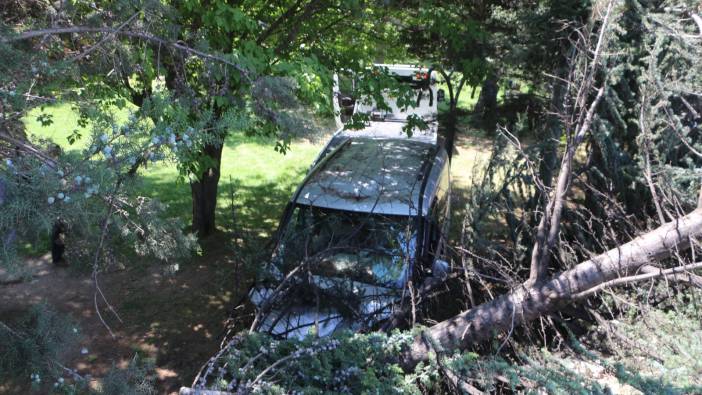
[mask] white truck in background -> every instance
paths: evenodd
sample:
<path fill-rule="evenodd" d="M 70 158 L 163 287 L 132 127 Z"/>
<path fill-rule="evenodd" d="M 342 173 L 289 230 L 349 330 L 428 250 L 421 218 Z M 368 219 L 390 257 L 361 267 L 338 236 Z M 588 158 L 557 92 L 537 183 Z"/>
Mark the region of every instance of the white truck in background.
<path fill-rule="evenodd" d="M 385 103 L 391 110 L 379 109 L 376 103 L 370 98 L 354 98 L 352 92 L 345 92 L 342 88 L 342 79 L 349 79 L 345 85 L 351 89 L 355 88 L 355 81 L 353 77 L 334 75 L 333 100 L 337 129 L 329 144 L 333 143 L 334 137 L 344 135 L 349 136 L 371 136 L 392 138 L 403 137 L 408 137 L 401 129 L 406 124 L 408 116 L 416 115 L 422 118 L 428 125 L 427 130 L 414 130 L 410 139 L 439 144 L 438 127 L 438 102 L 444 101 L 444 91 L 438 88 L 437 79 L 438 73 L 426 67 L 395 64 L 375 64 L 374 67 L 382 69 L 401 83 L 409 84 L 416 93 L 416 102 L 413 107 L 403 109 L 398 106 L 395 99 L 388 93 L 383 94 Z M 370 121 L 365 128 L 358 130 L 346 129 L 345 124 L 353 115 L 358 113 L 370 114 Z M 329 151 L 325 149 L 322 153 L 321 157 Z"/>

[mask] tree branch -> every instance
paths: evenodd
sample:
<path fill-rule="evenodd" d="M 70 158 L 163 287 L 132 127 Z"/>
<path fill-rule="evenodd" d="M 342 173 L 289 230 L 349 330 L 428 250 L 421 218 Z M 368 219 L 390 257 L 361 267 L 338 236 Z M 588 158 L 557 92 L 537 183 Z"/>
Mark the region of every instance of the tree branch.
<path fill-rule="evenodd" d="M 684 273 L 668 275 L 663 275 L 666 279 L 671 280 L 687 283 L 702 289 L 702 276 L 697 275 L 691 272 L 686 272 Z M 641 267 L 641 272 L 645 273 L 658 272 L 665 269 L 652 265 L 646 265 Z"/>
<path fill-rule="evenodd" d="M 132 16 L 115 28 L 115 33 L 110 33 L 102 39 L 97 43 L 93 45 L 86 50 L 72 58 L 71 57 L 71 61 L 77 61 L 85 57 L 105 43 L 114 37 L 116 32 L 120 31 L 126 27 L 130 23 L 141 13 L 139 11 L 132 15 Z"/>
<path fill-rule="evenodd" d="M 700 32 L 700 36 L 702 39 L 702 17 L 696 14 L 692 14 L 691 16 L 697 25 Z"/>
<path fill-rule="evenodd" d="M 577 265 L 572 269 L 561 273 L 548 281 L 529 286 L 525 284 L 504 295 L 426 329 L 426 334 L 434 344 L 439 344 L 445 350 L 464 349 L 470 345 L 489 338 L 497 331 L 508 331 L 512 324 L 512 311 L 515 310 L 514 326 L 527 323 L 562 306 L 573 303 L 576 295 L 618 278 L 636 273 L 641 267 L 654 261 L 663 259 L 690 247 L 690 240 L 702 237 L 702 209 L 697 209 L 689 214 L 666 224 L 633 240 Z M 431 346 L 419 336 L 403 354 L 401 362 L 406 369 L 413 369 L 416 364 L 429 358 Z"/>
<path fill-rule="evenodd" d="M 570 183 L 572 176 L 572 164 L 578 147 L 590 129 L 596 109 L 602 99 L 605 89 L 605 83 L 598 89 L 596 96 L 590 105 L 586 107 L 586 102 L 595 81 L 596 73 L 600 68 L 599 60 L 607 39 L 608 24 L 611 14 L 613 2 L 609 0 L 607 10 L 600 29 L 592 60 L 585 70 L 583 79 L 579 86 L 574 102 L 574 115 L 577 110 L 575 133 L 568 143 L 563 159 L 556 186 L 552 192 L 552 196 L 545 205 L 543 213 L 538 225 L 530 263 L 530 276 L 527 284 L 532 285 L 545 279 L 551 252 L 557 243 L 560 227 L 560 222 L 565 201 L 565 197 L 570 189 Z M 572 73 L 568 83 L 572 83 L 576 80 Z M 584 41 L 588 39 L 584 37 L 580 39 Z M 589 48 L 589 43 L 585 43 Z"/>
<path fill-rule="evenodd" d="M 603 96 L 606 87 L 602 86 L 590 106 L 583 122 L 579 127 L 576 135 L 572 142 L 568 145 L 566 154 L 564 155 L 556 186 L 553 195 L 546 207 L 537 229 L 537 239 L 533 247 L 529 281 L 533 284 L 545 279 L 551 250 L 555 247 L 560 229 L 560 222 L 565 201 L 565 197 L 570 189 L 570 183 L 572 176 L 572 166 L 577 149 L 590 127 L 596 109 Z"/>
<path fill-rule="evenodd" d="M 581 299 L 592 295 L 606 288 L 617 286 L 659 277 L 666 277 L 670 275 L 675 279 L 675 275 L 687 274 L 686 271 L 702 268 L 702 262 L 666 269 L 660 269 L 657 271 L 653 271 L 643 274 L 619 278 L 605 282 L 585 291 L 578 293 L 572 297 L 576 299 Z"/>
<path fill-rule="evenodd" d="M 294 17 L 299 11 L 299 6 L 302 4 L 303 0 L 298 0 L 280 16 L 257 38 L 256 43 L 260 45 L 273 33 L 277 30 L 280 25 L 287 19 Z"/>
<path fill-rule="evenodd" d="M 249 71 L 239 64 L 233 62 L 223 57 L 204 52 L 177 42 L 171 41 L 148 33 L 128 30 L 120 30 L 109 27 L 98 27 L 74 26 L 72 27 L 42 29 L 23 32 L 13 37 L 4 37 L 0 39 L 1 43 L 10 43 L 48 35 L 56 35 L 82 33 L 107 33 L 132 38 L 141 39 L 173 48 L 193 55 L 201 58 L 210 60 L 225 64 L 234 68 L 250 82 L 252 81 L 249 74 Z"/>

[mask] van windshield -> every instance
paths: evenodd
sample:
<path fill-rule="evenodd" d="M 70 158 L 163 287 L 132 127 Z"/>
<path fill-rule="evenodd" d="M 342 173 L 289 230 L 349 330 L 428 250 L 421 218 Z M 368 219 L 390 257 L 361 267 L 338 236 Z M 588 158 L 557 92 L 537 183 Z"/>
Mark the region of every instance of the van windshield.
<path fill-rule="evenodd" d="M 339 104 L 341 108 L 342 116 L 348 117 L 355 113 L 362 113 L 380 116 L 385 120 L 392 121 L 405 121 L 409 115 L 416 115 L 428 121 L 436 119 L 438 113 L 437 100 L 436 96 L 438 88 L 434 80 L 420 80 L 411 75 L 390 75 L 399 84 L 410 88 L 409 97 L 414 104 L 407 108 L 400 108 L 398 104 L 396 88 L 388 89 L 382 92 L 383 101 L 389 109 L 379 105 L 369 92 L 363 92 L 359 90 L 358 81 L 355 76 L 342 74 L 338 75 L 340 98 Z"/>
<path fill-rule="evenodd" d="M 304 262 L 308 263 L 310 272 L 315 275 L 326 277 L 341 278 L 381 286 L 399 288 L 404 286 L 412 269 L 416 246 L 416 234 L 413 217 L 342 211 L 297 204 L 294 208 L 290 219 L 283 230 L 273 263 L 284 272 L 288 272 Z"/>
<path fill-rule="evenodd" d="M 356 112 L 360 113 L 381 114 L 385 120 L 405 121 L 409 115 L 415 115 L 427 120 L 432 120 L 436 118 L 437 114 L 437 101 L 435 95 L 435 87 L 423 85 L 413 81 L 407 84 L 412 88 L 414 104 L 407 108 L 400 108 L 397 103 L 397 98 L 389 91 L 382 92 L 383 100 L 390 110 L 380 110 L 374 99 L 370 97 L 363 97 L 357 103 Z"/>

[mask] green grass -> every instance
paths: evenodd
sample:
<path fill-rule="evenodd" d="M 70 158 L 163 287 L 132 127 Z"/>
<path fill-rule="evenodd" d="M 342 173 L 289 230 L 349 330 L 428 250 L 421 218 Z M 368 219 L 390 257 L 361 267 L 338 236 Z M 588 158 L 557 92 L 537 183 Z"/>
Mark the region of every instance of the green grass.
<path fill-rule="evenodd" d="M 477 87 L 473 96 L 471 98 L 472 88 L 467 86 L 462 89 L 460 95 L 458 99 L 457 108 L 467 111 L 471 111 L 474 107 L 478 100 L 481 91 L 480 87 Z M 445 93 L 445 101 L 440 103 L 438 107 L 440 111 L 448 111 L 449 90 L 445 83 L 439 83 L 438 85 L 439 89 L 443 89 Z"/>
<path fill-rule="evenodd" d="M 285 156 L 274 150 L 275 141 L 269 138 L 251 137 L 233 133 L 226 140 L 222 157 L 221 175 L 219 184 L 217 222 L 219 228 L 265 238 L 275 229 L 283 209 L 314 159 L 322 148 L 326 139 L 322 138 L 315 142 L 300 140 L 292 142 L 291 148 Z M 177 182 L 178 174 L 175 163 L 161 163 L 141 169 L 142 178 L 136 190 L 139 195 L 158 199 L 168 205 L 167 215 L 181 219 L 186 224 L 190 224 L 192 209 L 189 182 Z M 26 116 L 24 121 L 30 135 L 51 140 L 67 151 L 84 149 L 88 142 L 89 129 L 78 127 L 76 113 L 68 103 L 45 107 L 45 112 L 53 115 L 53 124 L 44 127 L 36 118 L 42 112 L 38 108 Z M 470 97 L 470 88 L 466 87 L 459 99 L 458 107 L 467 110 L 472 109 L 479 95 L 479 87 L 474 97 Z M 462 155 L 457 161 L 465 158 L 468 163 L 456 163 L 454 173 L 465 171 L 462 167 L 471 168 L 475 159 L 474 155 Z M 84 136 L 74 144 L 69 146 L 67 138 L 76 128 Z M 466 124 L 466 119 L 460 118 L 459 127 L 463 130 L 474 130 Z M 127 119 L 127 110 L 117 111 L 116 119 Z M 331 132 L 333 127 L 329 126 L 327 132 Z"/>
<path fill-rule="evenodd" d="M 281 212 L 310 165 L 322 147 L 321 144 L 314 144 L 304 141 L 293 142 L 291 148 L 285 156 L 273 150 L 275 141 L 271 139 L 247 137 L 240 134 L 233 134 L 228 137 L 225 143 L 222 159 L 218 198 L 218 224 L 232 230 L 254 231 L 256 235 L 266 237 L 275 228 Z M 191 217 L 191 205 L 190 188 L 187 183 L 176 183 L 178 174 L 173 164 L 161 164 L 143 170 L 143 184 L 140 188 L 140 192 L 168 204 L 170 215 L 180 217 L 187 222 Z M 234 216 L 232 216 L 232 194 Z"/>
<path fill-rule="evenodd" d="M 294 141 L 286 155 L 274 151 L 275 141 L 270 138 L 250 137 L 232 133 L 227 139 L 224 147 L 219 187 L 217 220 L 219 226 L 231 230 L 252 232 L 264 238 L 275 228 L 282 210 L 324 143 L 323 139 L 314 143 L 304 140 Z M 137 191 L 140 195 L 155 198 L 169 205 L 168 214 L 173 217 L 179 217 L 187 224 L 191 219 L 191 197 L 189 183 L 177 183 L 178 172 L 174 163 L 160 163 L 141 170 L 142 180 Z M 36 109 L 28 114 L 24 120 L 28 133 L 36 138 L 45 138 L 59 145 L 66 151 L 83 149 L 87 144 L 89 129 L 78 127 L 78 116 L 68 103 L 44 108 L 44 112 L 52 115 L 54 123 L 45 127 L 36 119 L 42 110 Z M 84 137 L 71 146 L 67 137 L 77 128 Z M 127 109 L 116 113 L 116 119 L 127 118 Z M 234 195 L 233 203 L 235 218 L 232 217 L 232 191 Z"/>
<path fill-rule="evenodd" d="M 84 148 L 87 144 L 87 139 L 82 139 L 74 145 L 69 145 L 67 137 L 75 130 L 78 130 L 84 137 L 89 133 L 89 129 L 78 126 L 78 116 L 70 104 L 66 103 L 56 105 L 48 106 L 43 109 L 37 108 L 33 109 L 23 120 L 28 134 L 37 138 L 42 138 L 50 140 L 59 145 L 65 150 L 70 149 L 78 150 Z M 40 114 L 49 114 L 53 122 L 47 126 L 43 126 L 37 118 Z"/>
<path fill-rule="evenodd" d="M 480 96 L 481 90 L 480 86 L 476 87 L 474 93 L 472 87 L 468 86 L 464 86 L 461 91 L 458 99 L 457 108 L 468 112 L 472 111 L 477 103 Z M 446 84 L 442 82 L 438 84 L 439 89 L 443 89 L 445 93 L 446 101 L 439 103 L 439 111 L 448 111 L 448 106 L 449 92 Z M 503 103 L 504 101 L 507 90 L 507 86 L 505 83 L 501 83 L 498 88 L 497 99 L 497 103 Z M 528 93 L 532 90 L 529 85 L 522 81 L 513 81 L 519 83 L 519 93 Z M 456 89 L 455 85 L 453 88 Z"/>

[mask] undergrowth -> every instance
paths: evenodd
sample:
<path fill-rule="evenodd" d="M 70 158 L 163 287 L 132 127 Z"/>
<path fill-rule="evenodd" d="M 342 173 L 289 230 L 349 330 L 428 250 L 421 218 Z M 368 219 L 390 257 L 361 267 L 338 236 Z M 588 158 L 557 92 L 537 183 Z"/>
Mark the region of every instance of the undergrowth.
<path fill-rule="evenodd" d="M 69 316 L 57 312 L 45 304 L 37 304 L 23 315 L 8 323 L 0 320 L 0 393 L 27 393 L 30 389 L 37 393 L 45 394 L 126 395 L 146 395 L 156 393 L 153 384 L 153 366 L 135 356 L 125 368 L 112 367 L 105 376 L 97 381 L 97 385 L 90 385 L 91 377 L 82 375 L 68 365 L 69 355 L 78 351 L 81 332 L 76 322 Z"/>

